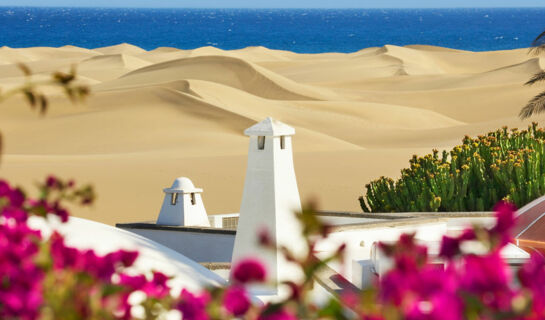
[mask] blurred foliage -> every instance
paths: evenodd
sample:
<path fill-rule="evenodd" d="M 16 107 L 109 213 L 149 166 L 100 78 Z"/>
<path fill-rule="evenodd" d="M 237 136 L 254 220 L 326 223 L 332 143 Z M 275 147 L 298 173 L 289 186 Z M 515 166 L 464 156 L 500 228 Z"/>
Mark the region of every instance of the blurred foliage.
<path fill-rule="evenodd" d="M 17 65 L 26 78 L 23 84 L 7 90 L 0 89 L 0 103 L 14 96 L 22 95 L 28 103 L 31 108 L 38 111 L 42 115 L 46 114 L 49 104 L 48 97 L 42 92 L 42 88 L 47 87 L 55 87 L 60 88 L 65 95 L 74 103 L 84 101 L 86 97 L 90 94 L 90 90 L 88 86 L 77 83 L 77 76 L 76 67 L 73 65 L 68 73 L 58 71 L 51 74 L 50 79 L 39 81 L 33 79 L 33 73 L 27 65 L 21 63 Z M 0 132 L 0 156 L 2 153 L 3 140 Z"/>
<path fill-rule="evenodd" d="M 531 116 L 545 111 L 545 91 L 540 93 L 534 97 L 527 103 L 525 107 L 520 110 L 519 116 L 521 119 L 525 119 L 531 117 Z M 530 53 L 533 54 L 538 55 L 545 51 L 545 32 L 543 32 L 533 41 L 530 49 Z M 545 71 L 541 70 L 534 75 L 530 80 L 525 83 L 525 85 L 531 85 L 545 80 Z"/>

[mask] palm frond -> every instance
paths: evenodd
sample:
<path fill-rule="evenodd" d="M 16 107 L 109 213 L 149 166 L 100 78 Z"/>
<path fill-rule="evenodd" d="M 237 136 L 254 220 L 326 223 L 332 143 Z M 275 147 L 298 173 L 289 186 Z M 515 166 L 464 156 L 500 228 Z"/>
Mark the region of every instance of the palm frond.
<path fill-rule="evenodd" d="M 519 117 L 523 120 L 537 114 L 545 111 L 545 92 L 542 92 L 536 96 L 531 100 L 528 103 L 524 108 L 522 108 L 519 114 Z"/>
<path fill-rule="evenodd" d="M 525 85 L 532 85 L 537 82 L 544 81 L 545 81 L 545 71 L 541 71 L 537 73 L 536 73 L 532 78 L 525 83 Z"/>
<path fill-rule="evenodd" d="M 544 51 L 545 51 L 545 31 L 544 31 L 537 37 L 536 37 L 532 43 L 532 47 L 529 50 L 529 52 L 534 54 L 538 54 Z"/>

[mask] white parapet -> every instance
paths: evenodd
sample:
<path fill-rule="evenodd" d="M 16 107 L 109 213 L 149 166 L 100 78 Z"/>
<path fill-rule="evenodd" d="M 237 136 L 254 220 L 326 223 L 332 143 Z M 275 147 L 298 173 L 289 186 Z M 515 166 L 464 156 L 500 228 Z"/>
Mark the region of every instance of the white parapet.
<path fill-rule="evenodd" d="M 202 199 L 201 194 L 203 190 L 195 187 L 190 179 L 184 177 L 180 177 L 175 180 L 170 188 L 163 189 L 165 195 L 159 216 L 156 223 L 159 225 L 178 226 L 192 226 L 211 227 L 208 218 Z"/>
<path fill-rule="evenodd" d="M 291 250 L 297 255 L 305 253 L 307 249 L 301 235 L 301 226 L 294 213 L 302 209 L 294 170 L 291 137 L 296 132 L 293 128 L 281 122 L 268 118 L 244 131 L 250 138 L 246 176 L 232 260 L 233 265 L 242 259 L 252 257 L 258 258 L 266 264 L 269 280 L 271 284 L 265 291 L 277 292 L 279 282 L 290 280 L 298 280 L 301 276 L 300 271 L 291 263 L 285 261 L 280 253 L 264 249 L 258 242 L 258 233 L 262 230 L 267 230 L 272 238 L 279 245 L 284 246 Z"/>

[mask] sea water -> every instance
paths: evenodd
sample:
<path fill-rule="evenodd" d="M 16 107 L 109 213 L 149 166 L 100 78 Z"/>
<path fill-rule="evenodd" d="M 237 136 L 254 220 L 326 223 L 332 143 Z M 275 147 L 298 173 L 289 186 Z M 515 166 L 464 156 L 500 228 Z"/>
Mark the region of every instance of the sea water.
<path fill-rule="evenodd" d="M 545 8 L 403 9 L 330 9 L 326 10 L 318 9 L 131 9 L 0 7 L 0 46 L 19 47 L 72 45 L 88 48 L 94 48 L 124 43 L 130 43 L 148 50 L 165 46 L 183 49 L 191 49 L 204 46 L 212 46 L 224 49 L 236 49 L 251 46 L 261 46 L 304 53 L 333 52 L 352 52 L 371 46 L 420 44 L 440 46 L 473 51 L 497 50 L 528 47 L 534 38 L 544 30 Z"/>

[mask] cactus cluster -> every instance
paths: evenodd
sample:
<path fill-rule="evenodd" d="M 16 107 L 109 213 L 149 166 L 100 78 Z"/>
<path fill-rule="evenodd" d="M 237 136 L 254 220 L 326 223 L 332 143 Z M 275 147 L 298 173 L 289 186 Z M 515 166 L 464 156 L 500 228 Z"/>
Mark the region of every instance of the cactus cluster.
<path fill-rule="evenodd" d="M 382 177 L 366 185 L 366 194 L 358 199 L 364 212 L 392 212 L 481 211 L 491 210 L 499 200 L 509 201 L 520 207 L 545 194 L 545 130 L 533 122 L 526 130 L 503 128 L 475 138 L 465 136 L 462 144 L 455 147 L 449 152 L 443 151 L 440 155 L 438 149 L 423 157 L 413 156 L 409 168 L 402 169 L 400 178 L 396 181 L 390 178 Z"/>

